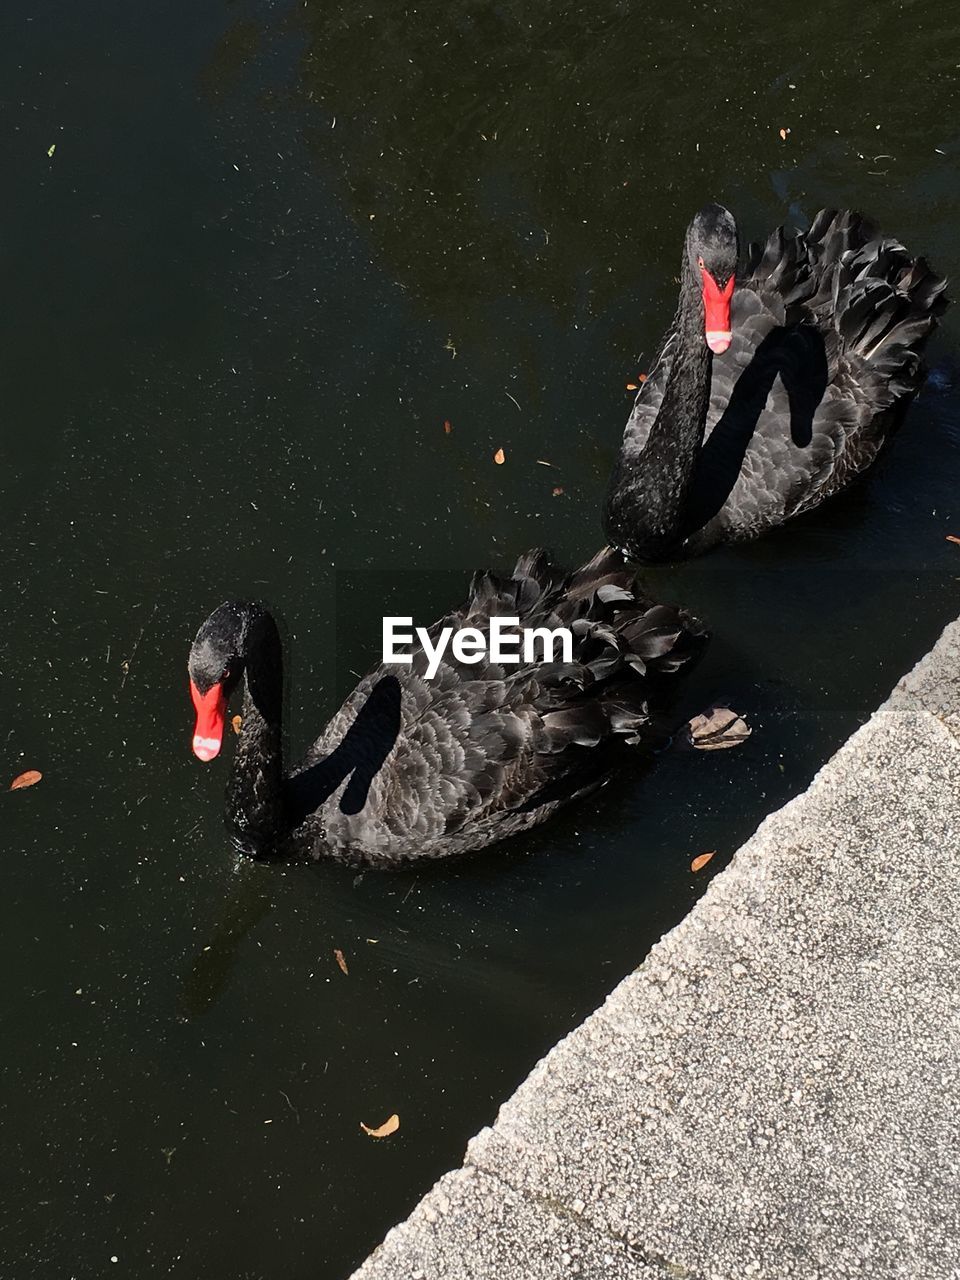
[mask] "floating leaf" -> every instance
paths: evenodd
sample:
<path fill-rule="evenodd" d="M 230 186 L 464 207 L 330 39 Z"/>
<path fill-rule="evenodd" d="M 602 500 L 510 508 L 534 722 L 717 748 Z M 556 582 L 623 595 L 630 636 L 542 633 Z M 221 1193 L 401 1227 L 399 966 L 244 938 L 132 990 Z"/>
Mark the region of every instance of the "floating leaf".
<path fill-rule="evenodd" d="M 234 733 L 238 735 L 240 734 L 242 727 L 242 716 L 238 714 L 232 717 L 231 723 Z"/>
<path fill-rule="evenodd" d="M 947 541 L 955 544 L 960 545 L 960 537 L 953 535 L 946 535 L 946 539 Z"/>
<path fill-rule="evenodd" d="M 553 488 L 552 493 L 552 497 L 558 497 L 563 495 L 564 491 L 563 487 L 558 486 Z"/>
<path fill-rule="evenodd" d="M 687 725 L 688 742 L 695 748 L 703 750 L 723 749 L 738 746 L 749 737 L 752 731 L 744 719 L 737 713 L 725 707 L 713 707 L 703 714 L 693 717 Z"/>
<path fill-rule="evenodd" d="M 716 854 L 716 850 L 712 850 L 701 854 L 692 859 L 690 866 L 690 870 L 695 873 L 699 871 L 709 863 Z"/>
<path fill-rule="evenodd" d="M 648 379 L 648 374 L 642 373 L 638 375 L 638 382 L 641 384 L 645 383 Z"/>
<path fill-rule="evenodd" d="M 638 391 L 638 385 L 634 383 L 626 383 L 626 391 Z"/>
<path fill-rule="evenodd" d="M 349 975 L 349 970 L 343 952 L 340 948 L 335 948 L 333 952 L 334 957 L 340 969 L 344 975 Z"/>
<path fill-rule="evenodd" d="M 785 128 L 780 128 L 779 133 L 781 140 L 785 141 L 787 137 L 791 131 L 789 127 L 783 127 Z"/>
<path fill-rule="evenodd" d="M 498 465 L 503 465 L 505 461 L 505 454 L 503 448 L 499 448 L 493 456 L 494 462 Z"/>
<path fill-rule="evenodd" d="M 9 790 L 13 791 L 33 786 L 40 781 L 43 775 L 40 771 L 34 770 L 27 770 L 15 778 L 10 785 Z"/>
<path fill-rule="evenodd" d="M 443 429 L 445 434 L 450 434 L 453 430 L 451 422 L 448 420 L 444 420 L 443 425 Z"/>
<path fill-rule="evenodd" d="M 374 1138 L 381 1138 L 389 1136 L 397 1131 L 400 1125 L 399 1115 L 393 1114 L 381 1125 L 376 1128 L 372 1128 L 360 1121 L 360 1126 L 364 1133 Z"/>
<path fill-rule="evenodd" d="M 47 153 L 48 157 L 51 158 L 53 157 L 56 149 L 56 144 L 54 143 L 48 148 Z"/>

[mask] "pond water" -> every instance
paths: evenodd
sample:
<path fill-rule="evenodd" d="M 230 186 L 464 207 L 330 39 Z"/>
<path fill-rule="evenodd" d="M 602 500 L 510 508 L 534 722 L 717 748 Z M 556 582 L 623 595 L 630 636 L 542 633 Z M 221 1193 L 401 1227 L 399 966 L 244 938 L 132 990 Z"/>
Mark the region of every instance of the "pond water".
<path fill-rule="evenodd" d="M 683 227 L 707 198 L 731 205 L 747 238 L 830 205 L 859 205 L 948 274 L 957 274 L 958 47 L 948 6 L 920 3 L 749 6 L 679 0 L 668 6 L 456 0 L 409 9 L 385 3 L 153 0 L 41 6 L 10 0 L 0 17 L 0 98 L 5 160 L 0 242 L 2 779 L 37 767 L 43 783 L 2 799 L 3 1272 L 19 1278 L 108 1276 L 342 1280 L 446 1168 L 535 1062 L 676 924 L 763 815 L 796 793 L 957 612 L 960 434 L 954 313 L 929 350 L 933 375 L 884 461 L 857 490 L 757 545 L 649 573 L 650 590 L 707 618 L 716 640 L 682 693 L 680 714 L 723 694 L 749 715 L 756 732 L 740 752 L 667 754 L 526 838 L 441 868 L 359 876 L 336 866 L 264 867 L 236 861 L 221 828 L 225 759 L 205 769 L 192 758 L 185 658 L 197 624 L 226 596 L 259 596 L 276 606 L 290 632 L 289 748 L 300 752 L 376 653 L 381 615 L 403 604 L 424 623 L 460 598 L 469 573 L 543 543 L 569 564 L 600 546 L 600 502 L 631 401 L 624 384 L 645 367 L 673 310 Z M 402 1130 L 382 1143 L 361 1134 L 395 1111 Z M 691 856 L 715 848 L 709 871 L 690 875 Z"/>

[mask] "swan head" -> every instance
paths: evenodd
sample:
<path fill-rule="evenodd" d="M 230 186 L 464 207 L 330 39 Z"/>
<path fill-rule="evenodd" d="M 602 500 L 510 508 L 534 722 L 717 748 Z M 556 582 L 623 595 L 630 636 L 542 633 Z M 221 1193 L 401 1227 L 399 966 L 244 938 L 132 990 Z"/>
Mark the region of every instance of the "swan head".
<path fill-rule="evenodd" d="M 202 761 L 207 762 L 219 755 L 223 739 L 228 699 L 241 673 L 246 618 L 244 607 L 229 601 L 215 610 L 199 629 L 190 651 L 188 669 L 191 696 L 196 714 L 196 724 L 192 742 L 193 753 Z"/>
<path fill-rule="evenodd" d="M 688 228 L 686 238 L 687 261 L 694 280 L 699 284 L 703 304 L 705 341 L 712 352 L 720 355 L 727 350 L 732 339 L 730 315 L 730 305 L 734 289 L 739 249 L 739 242 L 736 222 L 729 210 L 717 203 L 707 205 L 696 214 Z"/>

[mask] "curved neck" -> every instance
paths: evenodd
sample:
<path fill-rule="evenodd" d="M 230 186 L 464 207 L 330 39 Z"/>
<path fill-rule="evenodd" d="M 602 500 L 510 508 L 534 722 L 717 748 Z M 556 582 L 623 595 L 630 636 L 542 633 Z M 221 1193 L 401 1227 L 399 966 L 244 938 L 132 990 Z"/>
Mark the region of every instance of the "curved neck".
<path fill-rule="evenodd" d="M 691 531 L 688 518 L 695 468 L 704 435 L 710 399 L 712 357 L 704 336 L 704 309 L 701 288 L 685 255 L 678 309 L 673 328 L 678 337 L 659 411 L 641 450 L 625 446 L 618 460 L 607 513 L 613 531 L 623 531 L 619 544 L 641 559 L 656 559 L 671 553 Z"/>
<path fill-rule="evenodd" d="M 236 756 L 227 789 L 225 822 L 234 842 L 243 852 L 256 856 L 268 853 L 284 831 L 282 736 L 282 645 L 275 621 L 265 610 L 251 606 L 245 621 L 241 655 L 243 659 L 243 691 L 242 725 Z"/>

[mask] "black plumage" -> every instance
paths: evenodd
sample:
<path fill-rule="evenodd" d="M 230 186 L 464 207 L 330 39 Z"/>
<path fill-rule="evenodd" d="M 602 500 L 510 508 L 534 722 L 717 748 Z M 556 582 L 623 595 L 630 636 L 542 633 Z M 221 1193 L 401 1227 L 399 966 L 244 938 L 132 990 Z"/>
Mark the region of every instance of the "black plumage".
<path fill-rule="evenodd" d="M 718 206 L 707 206 L 688 228 L 677 315 L 633 407 L 607 498 L 604 524 L 609 540 L 631 557 L 652 561 L 697 553 L 717 543 L 748 540 L 834 495 L 871 464 L 923 379 L 920 350 L 946 304 L 944 279 L 857 212 L 821 210 L 806 233 L 776 230 L 764 245 L 752 245 L 732 299 L 730 345 L 721 355 L 712 354 L 704 340 L 704 307 L 696 268 L 729 272 L 737 254 L 735 224 L 717 218 Z"/>
<path fill-rule="evenodd" d="M 196 701 L 218 702 L 221 722 L 231 689 L 243 685 L 242 727 L 227 793 L 227 826 L 236 844 L 248 854 L 328 856 L 351 863 L 391 865 L 410 859 L 439 857 L 476 849 L 540 823 L 559 807 L 603 782 L 621 751 L 617 744 L 651 744 L 667 736 L 650 709 L 650 700 L 663 680 L 690 664 L 706 637 L 699 623 L 681 610 L 647 600 L 618 553 L 607 547 L 572 576 L 559 574 L 540 550 L 521 557 L 509 579 L 486 572 L 475 574 L 466 604 L 430 628 L 433 641 L 443 627 L 474 627 L 488 635 L 492 616 L 519 617 L 521 628 L 568 627 L 573 634 L 573 661 L 493 665 L 486 656 L 474 666 L 458 662 L 448 647 L 434 679 L 426 679 L 427 657 L 417 642 L 410 647 L 411 665 L 379 665 L 361 681 L 296 769 L 284 776 L 281 746 L 282 673 L 280 637 L 273 619 L 260 604 L 223 604 L 201 627 L 190 653 L 189 670 Z"/>

